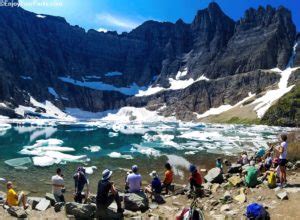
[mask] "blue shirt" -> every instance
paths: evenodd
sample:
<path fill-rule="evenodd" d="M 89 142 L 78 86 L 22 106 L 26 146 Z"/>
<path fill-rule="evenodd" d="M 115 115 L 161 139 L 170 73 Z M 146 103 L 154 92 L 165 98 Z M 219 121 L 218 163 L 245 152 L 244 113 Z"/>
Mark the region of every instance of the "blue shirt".
<path fill-rule="evenodd" d="M 153 192 L 157 193 L 161 193 L 162 189 L 161 188 L 161 182 L 159 178 L 155 177 L 155 179 L 154 177 L 151 183 L 151 185 Z"/>

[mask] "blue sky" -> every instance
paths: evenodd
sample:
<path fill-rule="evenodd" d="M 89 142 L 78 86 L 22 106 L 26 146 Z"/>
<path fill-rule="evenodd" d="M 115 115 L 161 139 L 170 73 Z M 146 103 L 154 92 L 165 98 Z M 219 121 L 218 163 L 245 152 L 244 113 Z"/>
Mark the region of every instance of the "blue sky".
<path fill-rule="evenodd" d="M 32 12 L 45 14 L 58 15 L 66 18 L 69 23 L 73 25 L 78 25 L 86 29 L 107 30 L 115 30 L 119 32 L 125 31 L 129 31 L 137 26 L 147 20 L 167 21 L 174 22 L 181 18 L 187 23 L 191 22 L 196 14 L 197 10 L 205 8 L 212 0 L 19 0 L 23 5 L 22 7 Z M 257 8 L 260 5 L 265 6 L 269 4 L 275 7 L 282 5 L 286 7 L 292 11 L 293 20 L 297 27 L 298 32 L 300 29 L 300 0 L 216 0 L 224 12 L 236 21 L 243 16 L 245 10 L 251 7 Z"/>

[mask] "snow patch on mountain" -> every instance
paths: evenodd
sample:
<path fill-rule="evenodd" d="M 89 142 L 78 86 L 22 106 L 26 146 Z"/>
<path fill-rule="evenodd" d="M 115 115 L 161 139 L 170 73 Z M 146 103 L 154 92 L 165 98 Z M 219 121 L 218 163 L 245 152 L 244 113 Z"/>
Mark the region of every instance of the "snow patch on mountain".
<path fill-rule="evenodd" d="M 114 91 L 119 92 L 125 95 L 134 95 L 138 93 L 138 91 L 143 90 L 145 90 L 145 87 L 140 87 L 135 83 L 131 83 L 133 84 L 128 87 L 117 87 L 113 85 L 109 84 L 99 81 L 89 81 L 91 82 L 80 81 L 73 79 L 70 77 L 59 77 L 60 80 L 66 83 L 69 83 L 80 87 L 84 87 L 97 90 L 106 91 Z"/>
<path fill-rule="evenodd" d="M 112 71 L 114 72 L 109 72 L 104 75 L 107 77 L 120 76 L 124 75 L 123 74 L 123 73 L 116 71 Z"/>
<path fill-rule="evenodd" d="M 48 87 L 48 92 L 52 95 L 57 99 L 59 99 L 60 96 L 58 94 L 53 87 Z"/>

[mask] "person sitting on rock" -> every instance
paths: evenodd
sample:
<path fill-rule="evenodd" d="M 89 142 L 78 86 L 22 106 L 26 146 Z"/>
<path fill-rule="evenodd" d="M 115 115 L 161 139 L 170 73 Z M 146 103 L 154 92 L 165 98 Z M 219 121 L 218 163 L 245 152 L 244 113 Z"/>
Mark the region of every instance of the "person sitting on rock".
<path fill-rule="evenodd" d="M 138 172 L 138 167 L 137 165 L 133 165 L 132 168 L 132 173 L 131 173 L 127 176 L 126 183 L 128 187 L 128 191 L 131 193 L 136 193 L 141 191 L 142 182 L 142 178 L 140 174 Z"/>
<path fill-rule="evenodd" d="M 165 166 L 166 172 L 165 170 L 165 175 L 162 185 L 162 189 L 164 189 L 165 187 L 166 193 L 167 195 L 168 193 L 170 188 L 173 181 L 173 173 L 172 168 L 170 164 L 171 163 L 166 163 Z"/>
<path fill-rule="evenodd" d="M 82 202 L 84 198 L 88 198 L 89 194 L 89 185 L 88 180 L 85 174 L 85 170 L 83 167 L 79 167 L 77 170 L 77 171 L 74 176 L 73 175 L 75 185 L 74 200 L 75 202 L 82 203 Z M 83 190 L 85 186 L 86 184 L 86 195 L 83 195 Z"/>
<path fill-rule="evenodd" d="M 250 165 L 247 169 L 246 171 L 245 169 L 246 174 L 245 179 L 245 185 L 248 187 L 255 187 L 258 183 L 257 176 L 258 178 L 258 171 L 256 167 L 255 166 L 255 161 L 250 161 Z"/>
<path fill-rule="evenodd" d="M 244 165 L 249 164 L 249 162 L 247 152 L 242 152 L 241 156 L 237 163 Z"/>
<path fill-rule="evenodd" d="M 162 189 L 162 185 L 160 180 L 158 176 L 156 171 L 152 171 L 150 174 L 151 177 L 153 178 L 151 184 L 146 187 L 145 188 L 145 192 L 150 194 L 151 199 L 152 197 L 152 195 L 159 195 L 161 193 Z"/>
<path fill-rule="evenodd" d="M 65 199 L 63 194 L 64 188 L 64 181 L 61 168 L 57 168 L 56 173 L 56 175 L 52 176 L 51 180 L 52 182 L 52 192 L 54 196 L 56 201 L 59 202 L 65 202 Z"/>
<path fill-rule="evenodd" d="M 268 152 L 265 157 L 264 162 L 264 166 L 265 170 L 269 170 L 271 168 L 272 164 L 272 157 L 270 152 Z"/>
<path fill-rule="evenodd" d="M 18 206 L 22 203 L 24 209 L 26 209 L 30 206 L 26 203 L 26 197 L 24 193 L 22 192 L 21 191 L 18 195 L 15 191 L 12 182 L 8 181 L 6 185 L 7 185 L 7 193 L 6 200 L 5 204 L 11 207 L 14 206 Z"/>
<path fill-rule="evenodd" d="M 110 180 L 113 172 L 108 169 L 105 169 L 102 173 L 102 179 L 98 182 L 98 186 L 96 200 L 97 209 L 104 210 L 108 208 L 113 201 L 115 201 L 117 205 L 117 212 L 119 213 L 123 213 L 124 211 L 121 206 L 121 200 L 118 192 L 115 187 L 113 182 L 111 181 Z"/>
<path fill-rule="evenodd" d="M 189 178 L 190 187 L 191 191 L 196 191 L 201 187 L 202 183 L 202 177 L 200 173 L 198 171 L 195 165 L 190 165 L 189 170 L 191 174 L 191 176 Z"/>

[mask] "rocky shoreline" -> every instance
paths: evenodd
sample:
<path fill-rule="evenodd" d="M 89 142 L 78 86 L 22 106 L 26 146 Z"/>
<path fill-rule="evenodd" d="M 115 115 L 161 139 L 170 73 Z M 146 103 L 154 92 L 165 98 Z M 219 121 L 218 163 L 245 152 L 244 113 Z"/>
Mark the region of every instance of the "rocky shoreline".
<path fill-rule="evenodd" d="M 241 167 L 237 166 L 236 172 L 223 174 L 221 180 L 219 174 L 213 171 L 215 168 L 209 171 L 205 177 L 206 181 L 203 185 L 203 194 L 196 201 L 197 207 L 202 210 L 206 219 L 241 219 L 246 210 L 247 205 L 254 202 L 261 204 L 267 209 L 272 219 L 280 219 L 282 215 L 287 219 L 298 219 L 300 216 L 297 212 L 297 205 L 300 198 L 300 161 L 293 163 L 289 162 L 287 166 L 288 168 L 288 186 L 282 189 L 278 187 L 274 189 L 269 189 L 266 182 L 261 183 L 254 188 L 246 188 L 243 184 L 242 179 L 240 176 Z M 30 207 L 25 211 L 22 209 L 9 209 L 5 206 L 0 208 L 0 215 L 5 219 L 16 219 L 13 216 L 25 219 L 92 219 L 96 211 L 96 206 L 93 202 L 95 196 L 91 196 L 87 204 L 77 204 L 73 202 L 67 202 L 64 207 L 61 203 L 56 203 L 51 193 L 46 193 L 45 197 L 31 197 L 28 194 L 28 200 Z M 166 203 L 158 204 L 150 200 L 147 204 L 147 208 L 141 211 L 135 211 L 125 210 L 123 219 L 174 219 L 176 215 L 180 213 L 183 208 L 188 208 L 194 199 L 188 199 L 188 188 L 184 185 L 174 184 L 174 191 L 168 195 L 162 195 Z M 114 203 L 109 207 L 109 211 L 104 219 L 122 219 L 116 212 L 116 206 Z M 5 192 L 0 192 L 1 197 L 5 199 Z"/>

